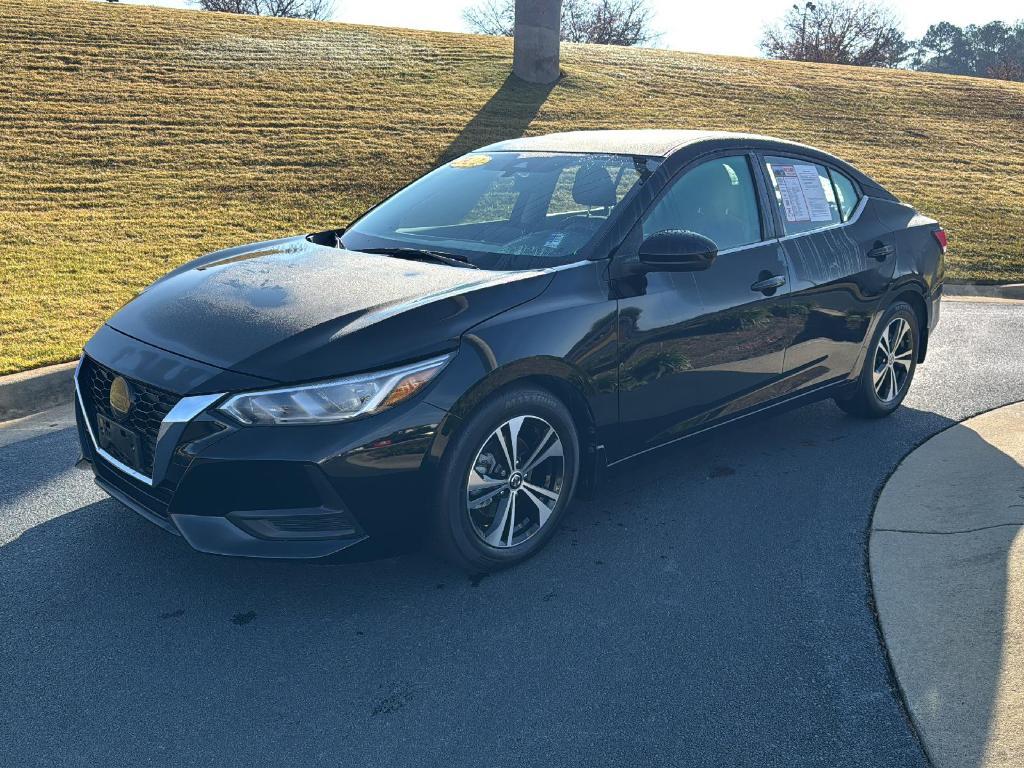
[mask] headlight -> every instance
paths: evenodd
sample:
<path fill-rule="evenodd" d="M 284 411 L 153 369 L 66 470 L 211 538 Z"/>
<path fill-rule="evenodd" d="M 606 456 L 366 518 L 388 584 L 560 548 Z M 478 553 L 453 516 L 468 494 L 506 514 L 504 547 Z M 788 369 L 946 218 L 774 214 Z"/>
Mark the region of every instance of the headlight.
<path fill-rule="evenodd" d="M 217 409 L 248 425 L 305 424 L 341 421 L 390 407 L 408 398 L 436 376 L 452 356 L 448 355 L 419 363 L 379 372 L 306 385 L 238 394 L 233 396 Z"/>

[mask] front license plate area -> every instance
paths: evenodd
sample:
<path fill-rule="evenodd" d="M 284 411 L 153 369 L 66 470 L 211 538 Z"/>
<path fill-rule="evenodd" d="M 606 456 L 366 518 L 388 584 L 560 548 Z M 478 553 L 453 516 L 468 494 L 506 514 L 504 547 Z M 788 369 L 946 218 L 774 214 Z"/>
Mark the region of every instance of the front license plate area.
<path fill-rule="evenodd" d="M 120 424 L 98 413 L 98 440 L 100 447 L 130 466 L 137 469 L 141 466 L 140 455 L 140 441 L 138 435 Z"/>

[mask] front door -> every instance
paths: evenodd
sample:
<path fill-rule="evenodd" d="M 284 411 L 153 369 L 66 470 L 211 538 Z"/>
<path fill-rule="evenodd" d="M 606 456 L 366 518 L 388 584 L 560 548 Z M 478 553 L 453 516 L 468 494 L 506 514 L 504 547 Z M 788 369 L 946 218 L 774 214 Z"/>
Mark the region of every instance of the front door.
<path fill-rule="evenodd" d="M 710 238 L 719 246 L 719 254 L 707 271 L 687 273 L 648 273 L 638 295 L 619 300 L 620 367 L 619 371 L 620 417 L 624 455 L 660 445 L 706 424 L 754 407 L 773 397 L 783 371 L 785 349 L 792 332 L 789 305 L 788 269 L 785 254 L 761 212 L 767 203 L 763 188 L 756 183 L 750 156 L 744 154 L 711 158 L 683 171 L 654 204 L 641 222 L 643 236 L 670 229 L 692 230 Z"/>

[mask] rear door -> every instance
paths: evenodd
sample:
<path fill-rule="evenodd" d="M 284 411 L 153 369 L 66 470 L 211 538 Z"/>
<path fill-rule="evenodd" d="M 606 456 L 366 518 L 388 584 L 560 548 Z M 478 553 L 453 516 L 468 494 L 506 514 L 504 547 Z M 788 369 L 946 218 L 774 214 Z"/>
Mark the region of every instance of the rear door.
<path fill-rule="evenodd" d="M 848 375 L 855 367 L 873 316 L 891 279 L 896 261 L 895 241 L 855 182 L 837 170 L 819 161 L 796 155 L 762 155 L 762 168 L 773 199 L 773 213 L 791 269 L 792 310 L 796 333 L 786 352 L 784 393 L 811 388 Z"/>

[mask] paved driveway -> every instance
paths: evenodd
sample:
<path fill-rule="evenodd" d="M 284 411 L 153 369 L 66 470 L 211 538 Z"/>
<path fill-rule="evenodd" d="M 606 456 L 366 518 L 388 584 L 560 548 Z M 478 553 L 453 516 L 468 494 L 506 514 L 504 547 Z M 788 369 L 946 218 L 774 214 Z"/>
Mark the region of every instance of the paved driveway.
<path fill-rule="evenodd" d="M 70 467 L 77 455 L 70 429 L 0 430 L 0 455 L 0 763 L 15 765 L 555 766 L 926 766 L 894 691 L 873 618 L 864 556 L 873 496 L 902 455 L 953 420 L 1024 397 L 1024 311 L 1020 305 L 946 302 L 942 322 L 905 407 L 889 420 L 861 423 L 827 402 L 688 442 L 633 462 L 613 477 L 600 500 L 579 504 L 548 550 L 519 569 L 472 580 L 425 555 L 336 567 L 240 561 L 200 555 L 98 492 L 88 475 Z"/>

